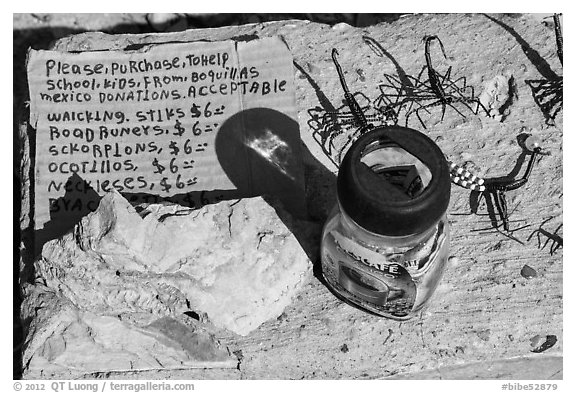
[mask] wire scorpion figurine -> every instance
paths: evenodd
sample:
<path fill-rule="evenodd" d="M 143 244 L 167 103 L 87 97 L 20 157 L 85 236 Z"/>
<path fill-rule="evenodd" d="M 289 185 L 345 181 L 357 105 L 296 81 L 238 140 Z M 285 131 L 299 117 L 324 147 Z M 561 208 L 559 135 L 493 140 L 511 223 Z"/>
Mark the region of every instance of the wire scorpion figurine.
<path fill-rule="evenodd" d="M 446 107 L 450 107 L 464 118 L 466 117 L 454 104 L 462 104 L 475 115 L 481 107 L 487 115 L 489 112 L 474 94 L 474 88 L 468 85 L 464 76 L 455 80 L 451 79 L 452 66 L 449 67 L 446 73 L 442 75 L 433 68 L 430 53 L 430 45 L 433 40 L 437 40 L 445 58 L 447 58 L 442 42 L 438 36 L 424 36 L 426 65 L 422 69 L 416 78 L 409 76 L 405 77 L 412 82 L 412 86 L 396 86 L 397 79 L 387 76 L 387 80 L 394 82 L 389 85 L 383 84 L 379 86 L 381 94 L 377 101 L 390 106 L 407 107 L 405 118 L 407 127 L 411 115 L 415 114 L 423 127 L 426 128 L 419 111 L 425 111 L 430 114 L 429 108 L 442 106 L 442 113 L 441 122 L 445 117 Z M 428 78 L 425 82 L 421 80 L 424 71 L 427 71 Z M 388 93 L 387 89 L 393 89 L 394 93 Z M 476 104 L 476 109 L 471 108 L 471 104 Z M 399 96 L 403 97 L 398 101 Z M 416 103 L 417 108 L 413 108 Z"/>
<path fill-rule="evenodd" d="M 310 117 L 308 123 L 313 130 L 313 138 L 321 147 L 324 153 L 333 163 L 337 168 L 342 157 L 342 152 L 351 140 L 359 137 L 356 134 L 358 130 L 353 127 L 358 127 L 358 122 L 350 112 L 345 112 L 348 106 L 345 102 L 341 107 L 336 108 L 332 111 L 325 111 L 318 107 L 307 110 Z M 353 93 L 357 103 L 362 102 L 363 105 L 358 104 L 363 112 L 368 112 L 371 108 L 368 97 L 361 93 Z M 371 121 L 385 122 L 378 114 L 368 114 L 364 116 Z M 343 147 L 340 139 L 345 139 Z M 322 114 L 321 118 L 318 114 Z M 368 104 L 363 103 L 368 102 Z"/>
<path fill-rule="evenodd" d="M 563 77 L 559 76 L 551 79 L 531 80 L 526 80 L 526 83 L 530 86 L 534 100 L 540 108 L 546 119 L 546 123 L 553 123 L 556 116 L 563 106 Z M 555 32 L 557 51 L 557 55 L 562 66 L 563 64 L 563 39 L 559 16 L 562 14 L 554 14 L 553 17 L 555 28 Z"/>
<path fill-rule="evenodd" d="M 325 153 L 337 167 L 348 148 L 357 138 L 375 126 L 368 121 L 376 121 L 385 124 L 395 124 L 397 115 L 391 107 L 385 108 L 377 108 L 376 112 L 371 114 L 365 114 L 370 109 L 370 105 L 362 107 L 357 101 L 356 96 L 361 97 L 369 102 L 368 98 L 363 93 L 358 93 L 352 94 L 348 87 L 341 67 L 337 59 L 338 51 L 334 48 L 332 51 L 332 59 L 335 65 L 344 94 L 345 101 L 350 111 L 348 112 L 341 112 L 344 106 L 334 112 L 330 111 L 323 114 L 319 130 L 316 130 L 313 134 L 314 139 L 319 143 Z M 343 136 L 344 140 L 340 145 L 335 141 L 338 136 Z M 348 128 L 352 128 L 356 127 L 351 134 L 345 134 Z"/>
<path fill-rule="evenodd" d="M 533 232 L 528 238 L 527 241 L 531 241 L 530 240 L 535 233 L 538 241 L 538 248 L 543 249 L 547 247 L 548 242 L 552 241 L 550 248 L 550 255 L 552 255 L 561 247 L 563 247 L 563 237 L 558 234 L 558 232 L 563 226 L 563 224 L 560 224 L 553 233 L 552 233 L 542 228 L 548 222 L 554 218 L 550 217 L 543 222 L 538 229 Z M 547 238 L 542 247 L 541 239 L 541 235 Z"/>
<path fill-rule="evenodd" d="M 541 143 L 535 136 L 531 136 L 526 139 L 525 144 L 526 148 L 531 152 L 530 158 L 523 176 L 519 179 L 487 179 L 484 183 L 484 189 L 483 193 L 487 198 L 490 194 L 494 196 L 494 204 L 501 219 L 503 230 L 510 233 L 509 222 L 509 216 L 506 197 L 506 192 L 515 190 L 526 184 L 534 166 L 537 154 L 543 154 L 542 151 Z"/>
<path fill-rule="evenodd" d="M 313 135 L 315 139 L 322 147 L 324 152 L 331 160 L 338 167 L 342 157 L 349 146 L 361 135 L 374 127 L 368 120 L 377 119 L 382 120 L 388 125 L 395 125 L 397 122 L 396 106 L 401 105 L 397 103 L 385 106 L 381 111 L 379 115 L 365 115 L 366 107 L 361 107 L 355 97 L 358 94 L 367 99 L 362 93 L 352 94 L 349 90 L 341 67 L 337 59 L 338 51 L 334 48 L 332 51 L 332 58 L 336 68 L 344 93 L 345 100 L 351 112 L 343 112 L 338 111 L 330 112 L 326 112 L 323 117 L 322 122 L 324 126 L 319 132 L 317 129 Z M 452 162 L 448 161 L 451 180 L 455 184 L 468 189 L 481 192 L 485 190 L 484 180 Z M 336 161 L 333 157 L 334 140 L 338 135 L 342 134 L 345 130 L 334 128 L 338 124 L 354 124 L 359 126 L 352 134 L 347 136 L 343 146 L 341 146 L 336 154 Z M 365 41 L 371 42 L 372 39 L 365 39 Z M 320 141 L 316 138 L 321 137 Z M 341 119 L 340 123 L 337 119 Z"/>

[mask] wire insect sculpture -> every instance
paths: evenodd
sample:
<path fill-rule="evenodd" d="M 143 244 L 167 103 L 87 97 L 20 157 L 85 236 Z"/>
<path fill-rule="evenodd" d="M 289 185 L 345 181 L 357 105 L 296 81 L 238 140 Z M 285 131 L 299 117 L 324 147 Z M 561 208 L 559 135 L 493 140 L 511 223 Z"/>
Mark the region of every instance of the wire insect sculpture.
<path fill-rule="evenodd" d="M 444 76 L 434 69 L 430 54 L 430 45 L 433 40 L 437 40 L 445 58 L 447 58 L 442 41 L 437 36 L 424 36 L 426 65 L 422 69 L 416 78 L 409 76 L 403 79 L 411 81 L 411 86 L 407 86 L 397 78 L 389 75 L 384 75 L 388 83 L 379 85 L 381 93 L 376 102 L 387 107 L 398 107 L 398 111 L 405 109 L 406 127 L 412 114 L 416 116 L 425 130 L 426 126 L 421 116 L 422 110 L 431 115 L 430 109 L 440 106 L 442 110 L 441 120 L 443 122 L 447 106 L 451 108 L 461 116 L 467 118 L 455 105 L 460 104 L 476 115 L 481 107 L 488 116 L 488 111 L 475 95 L 473 86 L 467 85 L 466 77 L 463 76 L 454 80 L 451 78 L 452 66 L 450 66 Z M 422 79 L 426 70 L 427 79 Z"/>
<path fill-rule="evenodd" d="M 401 89 L 398 94 L 387 95 L 381 94 L 374 105 L 385 108 L 394 113 L 401 108 L 403 104 L 400 98 L 403 94 L 402 89 L 406 90 L 406 95 L 410 96 L 414 90 L 414 84 L 418 81 L 414 77 L 408 76 L 392 55 L 387 52 L 378 41 L 369 36 L 365 35 L 363 40 L 378 57 L 388 57 L 394 65 L 398 74 L 398 78 L 384 73 L 384 76 L 390 85 L 401 86 Z M 447 158 L 450 172 L 450 176 L 453 183 L 467 189 L 474 191 L 484 191 L 485 187 L 483 186 L 484 180 L 463 167 L 451 161 Z M 397 123 L 397 115 L 395 119 L 394 125 Z M 382 89 L 382 85 L 380 85 L 381 92 L 384 93 Z"/>
<path fill-rule="evenodd" d="M 393 124 L 397 124 L 398 120 L 398 113 L 404 104 L 402 100 L 403 95 L 413 95 L 414 85 L 417 80 L 413 77 L 406 74 L 393 56 L 384 49 L 380 43 L 368 35 L 362 37 L 364 42 L 378 57 L 388 57 L 395 67 L 398 77 L 392 75 L 384 74 L 384 77 L 390 85 L 378 85 L 381 94 L 376 100 L 375 105 L 381 112 L 390 114 L 389 119 Z M 393 94 L 386 94 L 383 89 L 383 86 L 400 86 Z"/>
<path fill-rule="evenodd" d="M 311 118 L 308 124 L 314 129 L 313 137 L 337 168 L 338 167 L 346 151 L 355 140 L 367 131 L 374 127 L 374 123 L 381 124 L 395 124 L 397 115 L 392 108 L 376 108 L 372 106 L 369 99 L 362 93 L 351 93 L 348 87 L 341 67 L 337 59 L 338 51 L 334 48 L 332 52 L 332 59 L 335 65 L 344 94 L 345 104 L 334 111 L 323 111 L 316 109 L 307 110 Z M 358 102 L 367 102 L 362 107 Z"/>
<path fill-rule="evenodd" d="M 374 127 L 372 121 L 376 120 L 387 125 L 395 125 L 397 121 L 396 109 L 402 103 L 386 104 L 377 115 L 366 113 L 370 110 L 369 99 L 362 93 L 350 93 L 341 67 L 337 59 L 338 51 L 334 48 L 332 52 L 332 57 L 344 92 L 345 104 L 336 111 L 324 111 L 321 121 L 318 114 L 322 111 L 316 108 L 308 110 L 311 119 L 307 123 L 314 129 L 313 137 L 337 168 L 348 147 L 362 134 Z M 484 180 L 448 160 L 451 179 L 453 183 L 473 191 L 485 191 Z M 374 45 L 382 51 L 381 47 L 371 37 L 364 37 L 365 42 L 372 46 Z M 351 133 L 344 134 L 346 130 L 343 126 L 356 127 Z M 362 106 L 358 103 L 359 99 L 368 102 L 368 105 Z M 345 134 L 343 141 L 339 143 L 335 139 Z M 346 106 L 350 108 L 348 112 L 343 110 Z"/>
<path fill-rule="evenodd" d="M 527 240 L 528 242 L 535 234 L 538 241 L 538 249 L 545 249 L 551 240 L 550 251 L 550 255 L 553 255 L 559 248 L 563 247 L 563 237 L 558 234 L 559 230 L 564 226 L 561 224 L 556 228 L 554 232 L 550 232 L 544 229 L 543 228 L 546 223 L 553 219 L 553 216 L 543 222 L 538 229 L 531 233 Z M 542 236 L 543 236 L 547 239 L 542 246 Z"/>
<path fill-rule="evenodd" d="M 553 124 L 558 113 L 563 107 L 563 77 L 559 76 L 551 79 L 525 80 L 532 92 L 533 97 L 546 119 L 547 124 Z M 560 14 L 554 14 L 553 17 L 555 27 L 555 31 L 557 51 L 557 55 L 562 66 L 563 64 L 563 39 L 560 21 Z"/>
<path fill-rule="evenodd" d="M 515 231 L 529 227 L 527 225 L 510 230 L 510 217 L 512 213 L 508 208 L 506 193 L 518 189 L 527 183 L 536 161 L 537 154 L 543 154 L 540 140 L 534 136 L 531 136 L 526 139 L 525 144 L 527 150 L 530 151 L 530 158 L 525 171 L 522 177 L 518 179 L 498 178 L 490 179 L 486 179 L 483 185 L 484 189 L 481 194 L 490 206 L 494 206 L 500 218 L 501 223 L 495 223 L 494 228 L 508 237 L 522 244 L 524 243 L 510 235 Z M 500 231 L 501 226 L 504 232 Z M 483 231 L 483 229 L 473 231 Z M 517 205 L 514 210 L 518 207 Z"/>
<path fill-rule="evenodd" d="M 357 139 L 358 124 L 351 113 L 347 111 L 348 105 L 345 103 L 332 111 L 327 111 L 319 107 L 308 109 L 309 118 L 308 124 L 313 131 L 312 135 L 314 139 L 322 149 L 324 153 L 333 163 L 337 168 L 343 155 L 343 151 L 352 139 Z M 386 121 L 379 114 L 369 113 L 373 108 L 368 98 L 362 93 L 354 93 L 355 100 L 358 102 L 368 121 L 372 121 L 376 123 L 383 123 Z"/>

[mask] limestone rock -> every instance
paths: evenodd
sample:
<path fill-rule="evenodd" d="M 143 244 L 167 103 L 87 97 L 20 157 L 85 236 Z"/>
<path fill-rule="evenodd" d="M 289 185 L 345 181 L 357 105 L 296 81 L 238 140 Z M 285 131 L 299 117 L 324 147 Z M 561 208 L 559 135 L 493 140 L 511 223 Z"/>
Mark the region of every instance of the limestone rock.
<path fill-rule="evenodd" d="M 260 197 L 219 203 L 194 210 L 175 205 L 148 205 L 140 214 L 115 190 L 104 197 L 96 211 L 84 217 L 72 232 L 45 245 L 41 257 L 35 264 L 36 278 L 44 280 L 48 287 L 58 291 L 81 309 L 103 315 L 129 313 L 163 316 L 181 313 L 191 310 L 204 313 L 214 325 L 245 335 L 267 320 L 279 316 L 309 275 L 311 264 L 294 236 L 278 217 L 273 209 Z"/>
<path fill-rule="evenodd" d="M 489 112 L 491 116 L 501 120 L 506 114 L 505 112 L 511 104 L 514 99 L 516 94 L 515 90 L 516 90 L 514 79 L 512 75 L 509 73 L 505 75 L 498 75 L 483 84 L 484 89 L 479 97 L 479 100 Z"/>
<path fill-rule="evenodd" d="M 514 236 L 525 244 L 511 240 L 491 225 L 485 200 L 475 207 L 469 190 L 453 186 L 449 214 L 451 226 L 451 253 L 460 261 L 446 270 L 443 280 L 449 291 L 434 294 L 428 313 L 412 321 L 396 322 L 369 315 L 340 301 L 318 280 L 311 281 L 277 321 L 269 321 L 245 338 L 228 331 L 217 336 L 233 352 L 244 354 L 240 369 L 151 371 L 144 375 L 151 379 L 335 379 L 380 378 L 508 379 L 562 379 L 563 342 L 563 248 L 551 255 L 548 249 L 539 249 L 537 236 L 528 237 L 551 215 L 556 218 L 542 227 L 552 234 L 563 218 L 563 111 L 559 112 L 554 126 L 548 126 L 525 80 L 539 79 L 562 70 L 556 51 L 552 20 L 545 26 L 542 19 L 529 15 L 453 14 L 417 14 L 362 28 L 333 29 L 328 25 L 295 20 L 209 29 L 194 29 L 178 33 L 110 35 L 99 32 L 70 35 L 79 26 L 105 32 L 112 15 L 98 19 L 102 26 L 88 28 L 82 13 L 71 23 L 59 23 L 56 14 L 49 30 L 14 24 L 14 82 L 26 93 L 25 58 L 33 36 L 35 48 L 45 48 L 48 40 L 63 36 L 53 48 L 66 51 L 119 50 L 143 44 L 167 42 L 212 41 L 256 36 L 282 36 L 293 53 L 299 125 L 304 149 L 308 211 L 321 222 L 314 236 L 319 240 L 322 222 L 335 201 L 335 168 L 320 146 L 311 123 L 311 109 L 333 110 L 342 106 L 343 92 L 330 54 L 336 47 L 351 92 L 362 92 L 374 103 L 387 74 L 401 80 L 403 75 L 416 77 L 425 64 L 422 36 L 434 34 L 440 37 L 451 60 L 445 62 L 439 47 L 432 47 L 432 62 L 443 76 L 451 64 L 454 79 L 464 76 L 479 96 L 483 89 L 483 83 L 510 70 L 514 75 L 518 93 L 503 122 L 484 115 L 481 108 L 477 117 L 459 104 L 455 105 L 467 118 L 448 107 L 444 121 L 422 128 L 415 115 L 409 125 L 435 139 L 444 152 L 458 164 L 473 160 L 475 173 L 486 178 L 505 176 L 513 171 L 523 151 L 516 139 L 523 126 L 539 135 L 554 154 L 540 157 L 527 185 L 508 194 L 511 221 L 516 220 Z M 22 126 L 23 166 L 23 190 L 29 188 L 34 173 L 33 131 Z M 542 353 L 531 353 L 530 337 L 556 335 L 557 343 Z M 525 263 L 538 269 L 538 276 L 528 281 L 520 277 L 520 269 Z M 384 56 L 371 50 L 364 42 L 365 35 L 374 38 L 385 50 Z M 475 332 L 490 329 L 490 340 L 480 340 Z M 125 373 L 117 376 L 127 379 L 142 378 L 144 374 Z M 439 119 L 442 110 L 440 106 L 429 109 Z M 356 77 L 356 69 L 363 69 L 364 82 Z M 353 326 L 357 332 L 352 339 L 347 334 Z M 425 123 L 430 114 L 420 111 Z M 348 353 L 338 350 L 346 342 Z M 31 211 L 23 205 L 24 216 Z M 479 214 L 470 214 L 477 206 Z"/>
<path fill-rule="evenodd" d="M 25 350 L 23 356 L 24 374 L 27 379 L 64 378 L 70 379 L 85 376 L 93 376 L 99 373 L 137 371 L 159 369 L 164 370 L 198 368 L 235 368 L 238 361 L 223 348 L 217 346 L 209 334 L 197 328 L 187 326 L 171 317 L 162 317 L 147 325 L 137 326 L 116 315 L 100 315 L 77 306 L 56 291 L 38 284 L 25 286 L 26 299 L 23 304 L 22 315 L 30 320 Z"/>

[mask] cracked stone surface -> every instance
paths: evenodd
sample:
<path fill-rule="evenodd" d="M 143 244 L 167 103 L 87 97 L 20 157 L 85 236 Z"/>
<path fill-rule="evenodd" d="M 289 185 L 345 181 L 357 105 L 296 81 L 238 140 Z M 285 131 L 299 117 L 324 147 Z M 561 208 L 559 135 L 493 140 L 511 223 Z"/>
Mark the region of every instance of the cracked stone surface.
<path fill-rule="evenodd" d="M 495 227 L 485 198 L 479 201 L 475 215 L 471 191 L 453 185 L 448 215 L 451 226 L 451 253 L 454 257 L 428 307 L 419 318 L 401 323 L 367 314 L 338 300 L 317 277 L 313 278 L 277 318 L 270 319 L 244 337 L 220 329 L 215 334 L 218 341 L 232 352 L 242 354 L 239 370 L 213 370 L 128 372 L 113 374 L 113 378 L 318 379 L 420 378 L 561 379 L 563 346 L 563 248 L 551 248 L 545 233 L 561 235 L 563 192 L 563 111 L 559 112 L 554 124 L 547 124 L 525 80 L 544 79 L 563 74 L 556 52 L 553 25 L 539 15 L 415 14 L 386 23 L 357 28 L 341 23 L 333 26 L 302 21 L 286 21 L 158 34 L 109 35 L 101 33 L 86 33 L 58 40 L 55 47 L 61 50 L 91 50 L 116 49 L 142 43 L 199 40 L 220 40 L 243 36 L 282 36 L 293 53 L 300 130 L 304 148 L 308 210 L 316 223 L 307 239 L 318 242 L 322 222 L 334 202 L 336 169 L 316 141 L 310 111 L 342 107 L 343 94 L 331 56 L 332 47 L 339 49 L 339 60 L 351 91 L 361 91 L 373 102 L 380 93 L 378 85 L 386 82 L 383 74 L 417 76 L 424 64 L 422 37 L 433 33 L 442 39 L 448 60 L 435 47 L 432 53 L 435 65 L 442 76 L 450 65 L 454 79 L 465 76 L 478 95 L 500 75 L 513 77 L 517 90 L 502 119 L 467 113 L 465 119 L 449 108 L 443 121 L 439 121 L 441 109 L 433 109 L 425 131 L 416 118 L 408 124 L 433 138 L 450 160 L 472 169 L 483 178 L 520 177 L 526 165 L 525 154 L 517 139 L 527 133 L 541 138 L 549 155 L 539 156 L 527 185 L 507 193 L 513 231 L 510 235 Z M 22 142 L 21 178 L 23 185 L 29 184 L 29 132 L 24 125 L 17 130 Z M 542 353 L 533 353 L 530 339 L 536 335 L 558 337 L 554 345 Z M 494 90 L 493 110 L 500 105 L 508 84 L 496 80 L 500 93 Z M 375 54 L 362 38 L 369 35 L 385 49 L 385 53 Z M 539 275 L 527 281 L 519 272 L 525 264 L 537 270 Z M 24 186 L 23 229 L 29 221 L 26 205 L 28 188 Z"/>

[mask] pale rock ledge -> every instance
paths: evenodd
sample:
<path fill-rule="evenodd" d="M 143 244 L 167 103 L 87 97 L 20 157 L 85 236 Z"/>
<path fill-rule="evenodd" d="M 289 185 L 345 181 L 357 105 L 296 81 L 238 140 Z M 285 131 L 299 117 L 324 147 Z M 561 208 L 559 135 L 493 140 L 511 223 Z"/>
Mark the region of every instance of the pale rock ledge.
<path fill-rule="evenodd" d="M 86 349 L 90 340 L 83 340 L 98 331 L 97 327 L 103 323 L 117 328 L 104 330 L 110 343 L 102 342 L 98 349 L 99 362 L 106 360 L 106 348 L 119 349 L 111 342 L 148 340 L 141 345 L 131 342 L 131 350 L 145 352 L 154 347 L 153 338 L 148 331 L 166 318 L 180 318 L 187 310 L 205 316 L 215 328 L 224 328 L 241 335 L 246 335 L 268 320 L 279 316 L 311 275 L 312 264 L 288 226 L 293 225 L 286 214 L 277 215 L 276 210 L 260 197 L 221 202 L 194 210 L 177 205 L 151 205 L 135 208 L 115 190 L 103 197 L 97 210 L 84 217 L 71 232 L 46 244 L 39 259 L 34 264 L 34 284 L 24 284 L 23 320 L 31 321 L 24 358 L 28 365 L 39 365 L 47 371 L 45 363 L 60 359 L 62 369 L 70 367 L 66 353 L 80 343 Z M 85 327 L 82 334 L 61 336 L 70 324 Z M 130 369 L 135 360 L 126 354 L 119 364 L 121 369 Z M 174 339 L 166 327 L 160 334 L 162 344 Z M 84 371 L 96 371 L 108 368 L 87 364 L 80 367 Z M 177 322 L 170 319 L 160 325 L 176 326 Z M 136 353 L 132 357 L 146 359 L 148 354 Z M 222 363 L 223 357 L 219 355 L 210 360 Z M 145 360 L 139 368 L 152 367 Z M 185 360 L 189 357 L 184 349 L 180 351 Z M 51 300 L 43 303 L 39 299 Z"/>

